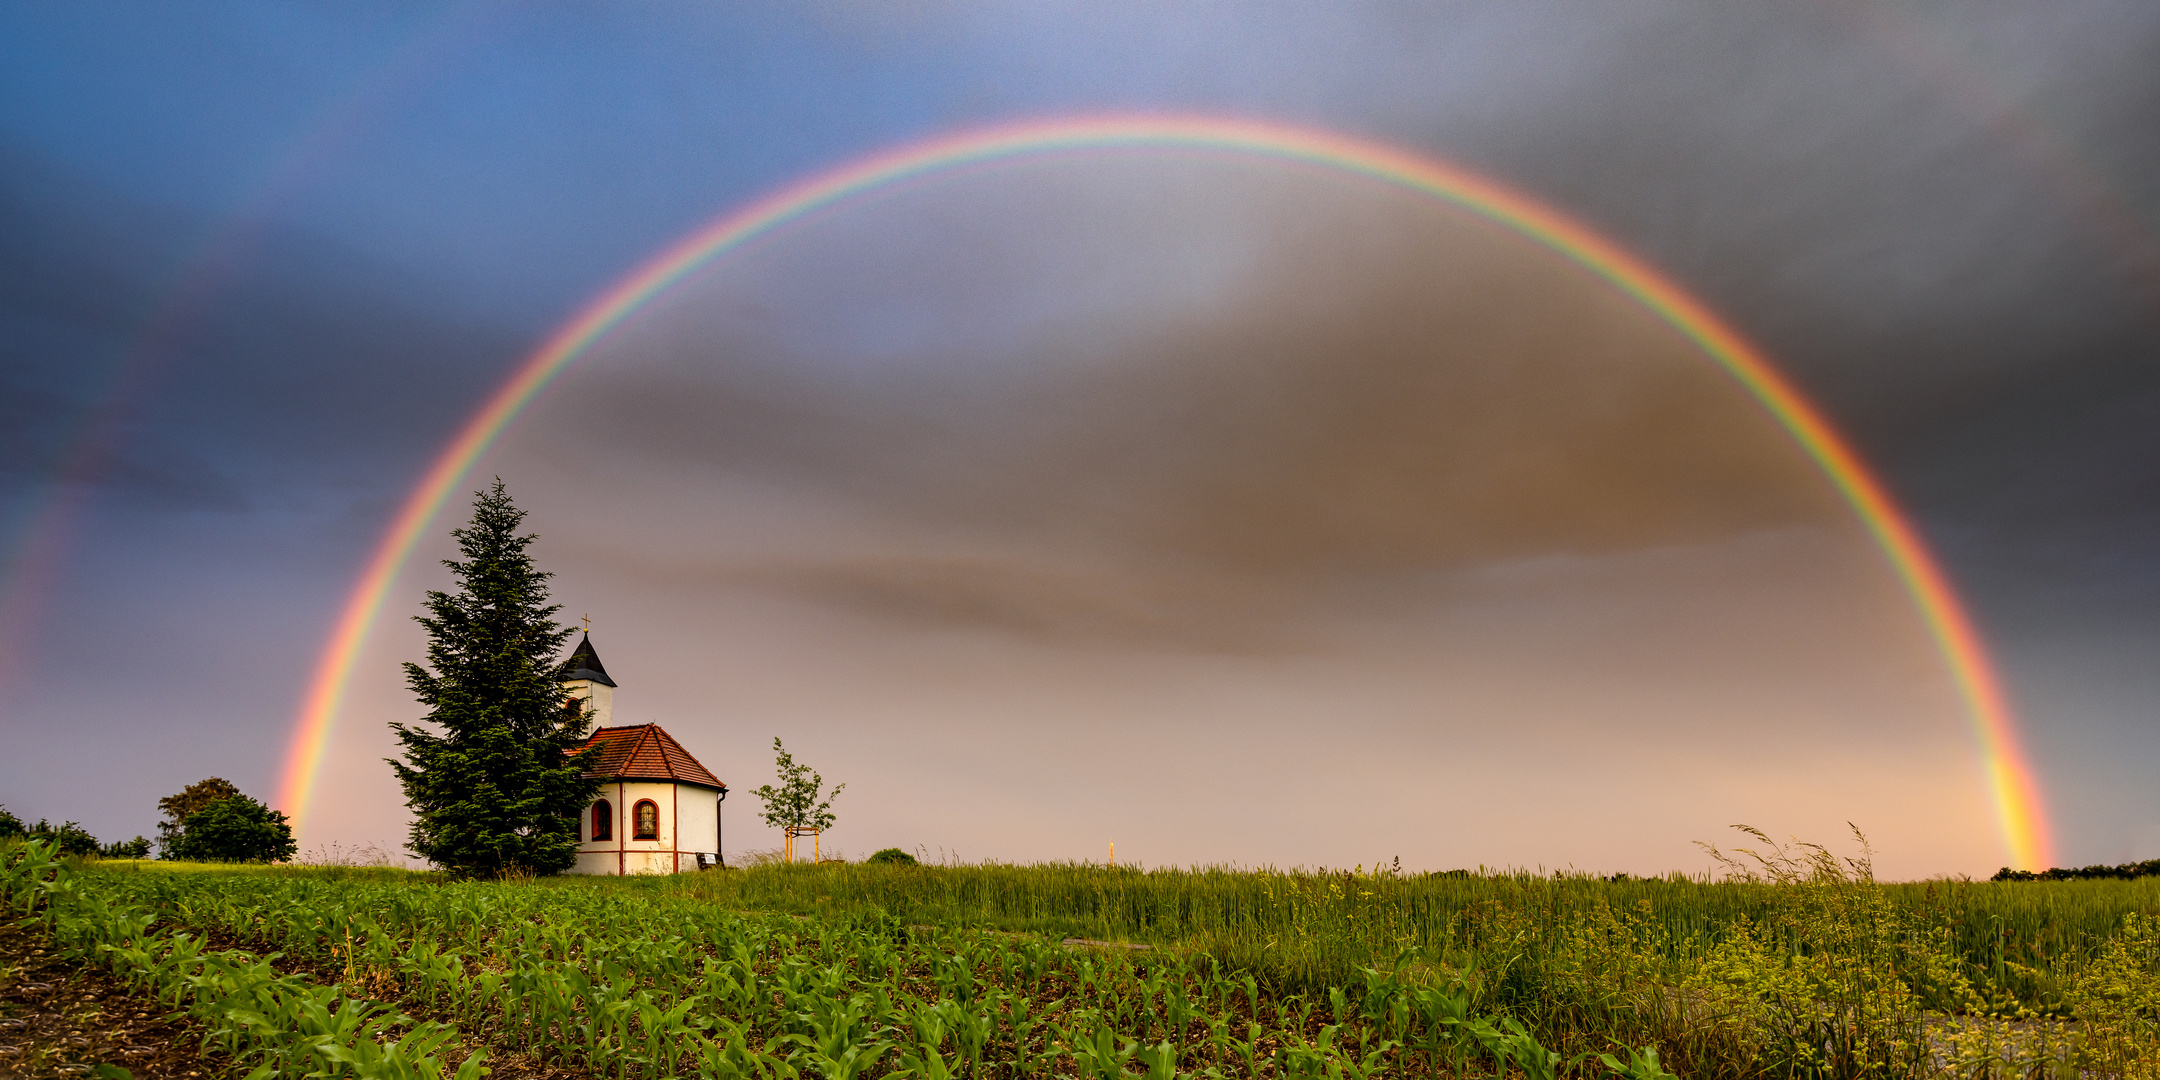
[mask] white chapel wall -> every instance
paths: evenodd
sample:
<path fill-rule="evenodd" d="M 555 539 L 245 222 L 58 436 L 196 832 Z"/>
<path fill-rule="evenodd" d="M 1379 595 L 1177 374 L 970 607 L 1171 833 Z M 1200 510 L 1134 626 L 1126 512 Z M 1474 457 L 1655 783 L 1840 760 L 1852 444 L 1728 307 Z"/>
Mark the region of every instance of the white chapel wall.
<path fill-rule="evenodd" d="M 574 873 L 603 875 L 680 872 L 697 869 L 697 852 L 716 852 L 717 790 L 697 785 L 646 781 L 618 781 L 605 784 L 598 798 L 609 801 L 613 827 L 612 839 L 601 841 L 587 840 L 580 845 Z M 634 809 L 640 800 L 652 800 L 658 810 L 658 838 L 649 840 L 634 839 Z M 591 809 L 589 805 L 581 822 L 582 836 L 591 836 Z"/>

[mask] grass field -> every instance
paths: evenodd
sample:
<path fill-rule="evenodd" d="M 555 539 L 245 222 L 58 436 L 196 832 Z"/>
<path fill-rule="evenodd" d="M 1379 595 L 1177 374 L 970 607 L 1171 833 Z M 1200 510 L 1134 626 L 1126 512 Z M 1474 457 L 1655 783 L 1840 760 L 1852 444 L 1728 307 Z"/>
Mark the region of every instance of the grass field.
<path fill-rule="evenodd" d="M 1354 980 L 1357 967 L 1386 967 L 1407 949 L 1432 957 L 1480 955 L 1493 970 L 1499 941 L 1533 970 L 1564 962 L 1574 930 L 1614 918 L 1666 955 L 1680 956 L 1710 952 L 1744 919 L 1788 949 L 1803 947 L 1808 924 L 1787 918 L 1796 886 L 1674 877 L 1615 881 L 1580 875 L 1481 874 L 1287 873 L 1227 869 L 1131 871 L 1076 864 L 958 867 L 827 864 L 761 867 L 754 872 L 686 878 L 679 887 L 726 906 L 797 914 L 878 912 L 909 921 L 1173 946 L 1204 953 L 1262 976 L 1272 986 L 1313 992 Z M 2129 915 L 2160 916 L 2160 877 L 2129 881 L 1996 884 L 1955 880 L 1871 886 L 1890 905 L 1913 923 L 1945 930 L 1947 946 L 1977 986 L 2052 1009 L 2056 983 L 2028 972 L 2070 971 L 2100 955 Z"/>
<path fill-rule="evenodd" d="M 236 1058 L 283 1075 L 446 1075 L 481 1051 L 504 1063 L 541 1045 L 569 1066 L 602 1076 L 972 1076 L 1325 1077 L 1525 1074 L 1719 1076 L 2160 1075 L 2160 881 L 1874 884 L 1860 866 L 1809 851 L 1755 865 L 1756 881 L 1608 880 L 1576 876 L 1141 871 L 1085 866 L 782 866 L 664 878 L 455 883 L 405 871 L 332 868 L 181 869 L 164 864 L 45 865 L 15 851 L 5 878 L 8 903 L 48 925 L 53 937 L 200 1014 Z M 1065 937 L 1148 943 L 1147 951 L 1059 946 Z"/>

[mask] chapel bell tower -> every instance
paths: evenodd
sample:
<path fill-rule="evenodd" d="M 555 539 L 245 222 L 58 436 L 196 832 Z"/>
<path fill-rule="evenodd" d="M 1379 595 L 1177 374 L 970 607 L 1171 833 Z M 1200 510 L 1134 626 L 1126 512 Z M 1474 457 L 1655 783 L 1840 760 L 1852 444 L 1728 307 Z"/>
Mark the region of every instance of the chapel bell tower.
<path fill-rule="evenodd" d="M 616 685 L 606 672 L 591 643 L 587 632 L 574 652 L 565 662 L 562 683 L 570 695 L 590 701 L 592 711 L 592 719 L 597 727 L 612 727 L 612 694 Z"/>

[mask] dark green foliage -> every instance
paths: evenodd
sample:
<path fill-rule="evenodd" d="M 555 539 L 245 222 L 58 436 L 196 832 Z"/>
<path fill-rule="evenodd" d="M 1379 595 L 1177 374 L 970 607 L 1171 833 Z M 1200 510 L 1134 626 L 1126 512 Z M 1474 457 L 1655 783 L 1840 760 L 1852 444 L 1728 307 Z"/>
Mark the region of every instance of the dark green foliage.
<path fill-rule="evenodd" d="M 131 840 L 102 845 L 98 853 L 102 858 L 115 859 L 147 859 L 151 853 L 152 843 L 148 838 L 138 835 Z"/>
<path fill-rule="evenodd" d="M 186 818 L 178 844 L 170 850 L 172 858 L 194 861 L 240 862 L 283 862 L 293 857 L 295 842 L 286 816 L 245 795 L 236 795 L 214 801 Z"/>
<path fill-rule="evenodd" d="M 281 862 L 290 859 L 296 847 L 286 816 L 243 794 L 234 784 L 216 776 L 193 783 L 178 793 L 159 800 L 158 806 L 165 816 L 158 826 L 160 858 L 195 861 L 240 862 Z M 148 855 L 149 841 L 139 836 L 133 841 L 106 846 L 106 858 L 142 858 Z"/>
<path fill-rule="evenodd" d="M 2039 872 L 2016 870 L 2005 867 L 1989 880 L 1996 882 L 2088 880 L 2102 880 L 2106 879 L 2129 880 L 2151 876 L 2160 876 L 2160 860 L 2148 860 L 2142 862 L 2113 865 L 2095 865 L 2078 868 L 2053 868 Z"/>
<path fill-rule="evenodd" d="M 884 864 L 917 865 L 918 861 L 914 856 L 898 848 L 887 848 L 879 851 L 868 857 L 865 861 L 872 864 Z"/>
<path fill-rule="evenodd" d="M 27 837 L 31 839 L 49 841 L 61 855 L 89 856 L 98 854 L 100 847 L 98 840 L 74 821 L 68 821 L 56 827 L 41 819 L 27 830 Z"/>
<path fill-rule="evenodd" d="M 783 782 L 780 786 L 762 785 L 753 792 L 765 804 L 760 816 L 768 826 L 781 829 L 801 828 L 830 829 L 835 819 L 829 808 L 831 801 L 845 789 L 845 784 L 836 785 L 823 801 L 819 801 L 823 778 L 808 766 L 797 764 L 777 736 L 774 741 L 776 756 L 776 772 Z"/>
<path fill-rule="evenodd" d="M 28 826 L 18 817 L 0 806 L 0 840 L 24 838 L 52 842 L 59 854 L 80 856 L 97 855 L 110 858 L 142 858 L 148 855 L 150 842 L 139 836 L 134 840 L 111 845 L 100 845 L 96 838 L 76 822 L 67 821 L 57 827 L 42 819 L 33 826 Z"/>
<path fill-rule="evenodd" d="M 236 786 L 219 777 L 211 777 L 187 786 L 180 792 L 159 800 L 158 807 L 165 817 L 158 825 L 158 845 L 163 858 L 180 858 L 174 853 L 181 841 L 187 819 L 216 801 L 242 794 Z"/>
<path fill-rule="evenodd" d="M 589 713 L 561 687 L 559 655 L 571 632 L 553 619 L 560 606 L 548 603 L 547 580 L 526 550 L 535 537 L 518 531 L 524 517 L 499 481 L 476 495 L 471 523 L 453 532 L 464 558 L 445 561 L 459 584 L 457 593 L 428 592 L 425 615 L 415 617 L 429 632 L 428 665 L 405 664 L 408 681 L 434 730 L 392 723 L 404 750 L 404 761 L 392 761 L 415 817 L 407 847 L 412 853 L 463 876 L 488 876 L 523 872 L 556 873 L 574 866 L 577 817 L 598 790 L 598 781 L 586 774 L 586 755 L 576 752 L 588 732 Z"/>

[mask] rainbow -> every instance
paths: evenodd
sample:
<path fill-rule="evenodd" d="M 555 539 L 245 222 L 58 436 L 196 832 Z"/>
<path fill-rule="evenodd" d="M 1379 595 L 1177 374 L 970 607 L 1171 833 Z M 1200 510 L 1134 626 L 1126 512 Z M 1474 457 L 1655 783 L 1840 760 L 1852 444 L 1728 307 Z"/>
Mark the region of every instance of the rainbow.
<path fill-rule="evenodd" d="M 1162 149 L 1226 153 L 1319 167 L 1427 195 L 1473 212 L 1540 242 L 1623 291 L 1696 344 L 1744 386 L 1798 442 L 1855 511 L 1910 594 L 1956 682 L 1971 721 L 2007 853 L 2016 866 L 2038 869 L 2052 865 L 2053 851 L 2036 778 L 2021 746 L 2008 701 L 1974 625 L 1916 529 L 1849 445 L 1764 355 L 1684 290 L 1611 241 L 1521 193 L 1453 165 L 1391 146 L 1335 133 L 1249 120 L 1181 116 L 1131 115 L 1044 120 L 961 132 L 870 155 L 779 189 L 696 230 L 606 290 L 541 346 L 465 425 L 405 500 L 343 607 L 302 700 L 285 766 L 279 805 L 303 824 L 341 701 L 362 647 L 400 568 L 428 525 L 477 459 L 551 380 L 601 338 L 693 271 L 761 237 L 864 193 L 947 170 L 1060 153 Z"/>

